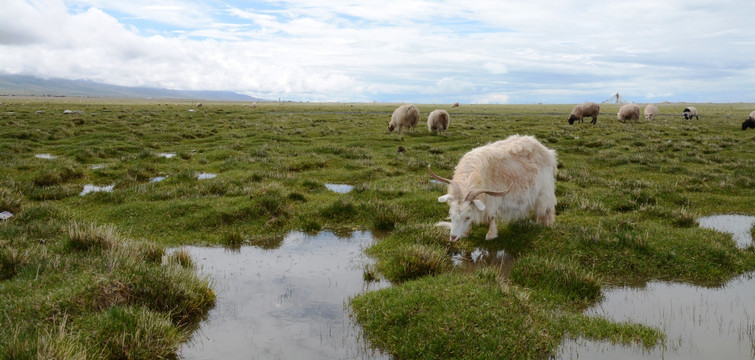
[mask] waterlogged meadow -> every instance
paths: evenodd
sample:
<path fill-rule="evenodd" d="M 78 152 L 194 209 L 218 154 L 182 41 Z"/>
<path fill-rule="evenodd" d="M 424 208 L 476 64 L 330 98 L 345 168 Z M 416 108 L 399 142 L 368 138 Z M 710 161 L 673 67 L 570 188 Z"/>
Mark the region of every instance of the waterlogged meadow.
<path fill-rule="evenodd" d="M 256 107 L 227 103 L 206 103 L 200 109 L 187 102 L 8 98 L 0 100 L 0 209 L 13 215 L 0 223 L 0 352 L 15 358 L 173 357 L 217 301 L 211 281 L 199 275 L 190 253 L 164 249 L 182 245 L 276 248 L 291 230 L 312 234 L 331 229 L 369 231 L 380 236 L 365 252 L 375 260 L 363 269 L 364 280 L 385 279 L 392 285 L 347 299 L 351 313 L 369 342 L 380 351 L 401 358 L 548 358 L 568 339 L 588 339 L 656 349 L 674 346 L 660 328 L 630 320 L 619 322 L 582 311 L 599 303 L 606 292 L 625 285 L 657 281 L 716 286 L 755 270 L 755 247 L 737 246 L 730 235 L 697 226 L 699 217 L 721 214 L 755 215 L 755 130 L 741 131 L 741 123 L 755 106 L 748 104 L 697 104 L 700 120 L 684 120 L 680 113 L 686 104 L 660 104 L 658 120 L 624 124 L 616 121 L 617 105 L 603 105 L 597 125 L 566 123 L 572 105 L 419 105 L 422 120 L 437 107 L 450 112 L 451 125 L 446 135 L 431 135 L 422 122 L 414 134 L 388 134 L 386 128 L 395 104 L 319 104 L 263 103 Z M 485 242 L 486 227 L 475 227 L 468 238 L 449 244 L 447 231 L 432 224 L 447 217 L 447 205 L 435 201 L 446 189 L 429 179 L 428 164 L 439 176 L 450 177 L 459 158 L 470 149 L 515 134 L 531 134 L 558 153 L 557 214 L 553 228 L 524 221 L 499 227 L 499 238 Z"/>

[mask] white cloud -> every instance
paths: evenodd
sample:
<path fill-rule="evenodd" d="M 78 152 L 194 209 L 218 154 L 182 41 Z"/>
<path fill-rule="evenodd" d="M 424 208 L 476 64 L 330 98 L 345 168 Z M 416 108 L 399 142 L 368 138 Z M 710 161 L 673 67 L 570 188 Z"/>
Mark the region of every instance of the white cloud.
<path fill-rule="evenodd" d="M 124 85 L 141 85 L 188 89 L 218 89 L 299 100 L 447 101 L 456 98 L 464 101 L 500 103 L 517 102 L 601 100 L 617 91 L 640 98 L 689 96 L 699 91 L 699 97 L 721 101 L 752 101 L 755 84 L 755 64 L 750 60 L 755 36 L 745 25 L 755 10 L 755 3 L 727 0 L 714 3 L 703 1 L 606 1 L 583 6 L 581 2 L 567 1 L 538 2 L 469 0 L 462 3 L 449 1 L 340 1 L 328 0 L 228 1 L 218 7 L 212 2 L 189 0 L 133 0 L 6 0 L 0 15 L 0 71 L 52 77 L 82 78 Z"/>

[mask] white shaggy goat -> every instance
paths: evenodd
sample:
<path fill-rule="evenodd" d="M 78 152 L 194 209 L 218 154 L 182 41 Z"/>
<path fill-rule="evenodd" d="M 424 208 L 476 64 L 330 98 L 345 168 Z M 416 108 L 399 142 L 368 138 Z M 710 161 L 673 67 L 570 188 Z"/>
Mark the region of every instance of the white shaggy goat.
<path fill-rule="evenodd" d="M 600 109 L 599 105 L 593 102 L 585 102 L 585 103 L 577 105 L 574 107 L 568 119 L 569 124 L 573 124 L 577 120 L 582 123 L 584 117 L 593 117 L 591 124 L 596 124 Z"/>
<path fill-rule="evenodd" d="M 405 104 L 398 107 L 392 114 L 391 120 L 388 125 L 388 131 L 391 132 L 398 127 L 398 133 L 400 134 L 403 128 L 406 127 L 408 131 L 415 129 L 420 117 L 419 111 L 415 105 L 411 104 Z"/>
<path fill-rule="evenodd" d="M 658 107 L 654 104 L 647 104 L 644 110 L 644 116 L 646 120 L 651 121 L 655 119 L 655 118 L 658 114 Z"/>
<path fill-rule="evenodd" d="M 696 108 L 697 107 L 691 106 L 684 108 L 682 115 L 683 115 L 685 119 L 690 120 L 694 117 L 698 120 L 699 120 L 698 112 Z"/>
<path fill-rule="evenodd" d="M 463 156 L 455 169 L 453 179 L 446 179 L 437 175 L 428 167 L 429 172 L 435 179 L 449 184 L 447 194 L 438 198 L 438 202 L 448 202 L 451 224 L 442 222 L 437 225 L 450 227 L 450 241 L 455 241 L 468 234 L 471 224 L 489 224 L 486 240 L 495 239 L 498 235 L 496 222 L 500 220 L 506 223 L 534 215 L 537 221 L 549 226 L 554 222 L 556 201 L 555 192 L 555 174 L 557 170 L 556 152 L 545 147 L 532 136 L 512 135 L 506 139 L 485 145 L 471 150 Z"/>
<path fill-rule="evenodd" d="M 751 128 L 755 129 L 755 111 L 752 111 L 749 115 L 749 116 L 742 124 L 742 130 L 746 130 L 748 127 Z"/>
<path fill-rule="evenodd" d="M 628 120 L 632 120 L 637 121 L 639 120 L 640 112 L 640 107 L 632 102 L 628 104 L 622 105 L 617 115 L 618 121 L 624 122 Z"/>
<path fill-rule="evenodd" d="M 450 121 L 450 117 L 447 111 L 440 109 L 438 109 L 431 112 L 428 116 L 427 123 L 428 131 L 433 132 L 433 133 L 437 131 L 439 133 L 444 132 L 448 129 Z"/>

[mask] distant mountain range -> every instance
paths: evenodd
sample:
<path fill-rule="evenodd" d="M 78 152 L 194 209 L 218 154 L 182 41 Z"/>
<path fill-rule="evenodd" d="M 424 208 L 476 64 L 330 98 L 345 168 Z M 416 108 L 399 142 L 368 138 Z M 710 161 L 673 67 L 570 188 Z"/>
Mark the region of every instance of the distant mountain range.
<path fill-rule="evenodd" d="M 84 80 L 46 79 L 23 75 L 12 75 L 0 73 L 0 95 L 31 96 L 68 96 L 91 97 L 124 98 L 188 99 L 215 101 L 265 101 L 265 100 L 229 91 L 199 91 L 177 90 L 143 87 L 129 87 L 105 84 Z"/>

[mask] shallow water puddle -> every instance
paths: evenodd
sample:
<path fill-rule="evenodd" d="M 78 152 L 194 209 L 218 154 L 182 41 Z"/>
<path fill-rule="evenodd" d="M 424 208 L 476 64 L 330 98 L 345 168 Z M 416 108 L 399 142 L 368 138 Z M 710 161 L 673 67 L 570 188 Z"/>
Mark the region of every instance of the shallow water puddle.
<path fill-rule="evenodd" d="M 169 159 L 176 156 L 176 153 L 157 153 L 156 156 L 161 157 L 167 158 Z"/>
<path fill-rule="evenodd" d="M 203 180 L 215 178 L 217 175 L 218 174 L 210 173 L 198 173 L 197 175 L 197 179 L 199 180 Z"/>
<path fill-rule="evenodd" d="M 587 310 L 586 314 L 608 318 L 619 322 L 628 321 L 657 327 L 667 334 L 666 347 L 659 346 L 648 351 L 636 346 L 630 347 L 583 339 L 564 341 L 556 355 L 557 359 L 754 359 L 755 356 L 755 271 L 732 279 L 721 287 L 708 288 L 677 283 L 663 282 L 651 282 L 642 287 L 623 287 L 610 290 L 604 293 L 604 300 L 594 307 Z M 710 223 L 707 218 L 699 219 L 700 226 L 732 234 L 737 244 L 748 244 L 752 242 L 751 232 L 753 221 L 744 231 L 743 219 L 717 218 Z"/>
<path fill-rule="evenodd" d="M 481 248 L 477 248 L 470 252 L 460 252 L 452 255 L 452 262 L 459 268 L 466 270 L 476 270 L 484 265 L 496 267 L 501 270 L 503 275 L 508 276 L 510 273 L 514 260 L 513 256 L 503 250 L 492 250 Z"/>
<path fill-rule="evenodd" d="M 372 233 L 355 231 L 348 237 L 339 237 L 328 231 L 312 236 L 297 232 L 288 233 L 278 248 L 268 250 L 247 245 L 236 251 L 223 248 L 185 247 L 191 255 L 200 272 L 211 277 L 217 296 L 217 304 L 189 342 L 179 350 L 182 359 L 238 359 L 263 358 L 286 359 L 389 358 L 373 352 L 363 340 L 361 330 L 350 318 L 347 303 L 348 298 L 365 291 L 387 287 L 385 282 L 366 283 L 363 278 L 363 267 L 370 261 L 362 252 L 373 240 Z"/>
<path fill-rule="evenodd" d="M 153 183 L 160 182 L 167 178 L 167 176 L 158 176 L 150 179 L 150 182 Z"/>
<path fill-rule="evenodd" d="M 353 190 L 354 186 L 346 184 L 332 184 L 326 183 L 325 186 L 328 190 L 338 193 L 342 193 L 341 194 L 350 192 Z"/>
<path fill-rule="evenodd" d="M 95 170 L 104 169 L 106 166 L 106 164 L 93 164 L 89 166 L 90 169 Z"/>
<path fill-rule="evenodd" d="M 58 158 L 57 157 L 57 156 L 46 153 L 42 154 L 36 154 L 35 157 L 43 159 L 47 159 L 49 160 Z"/>
<path fill-rule="evenodd" d="M 93 192 L 112 192 L 114 185 L 104 186 L 97 186 L 89 184 L 85 185 L 84 185 L 83 191 L 79 194 L 79 196 L 83 196 Z"/>
<path fill-rule="evenodd" d="M 698 219 L 698 222 L 701 227 L 732 234 L 732 237 L 738 248 L 745 248 L 752 244 L 751 230 L 755 224 L 755 216 L 737 215 L 715 215 Z"/>

